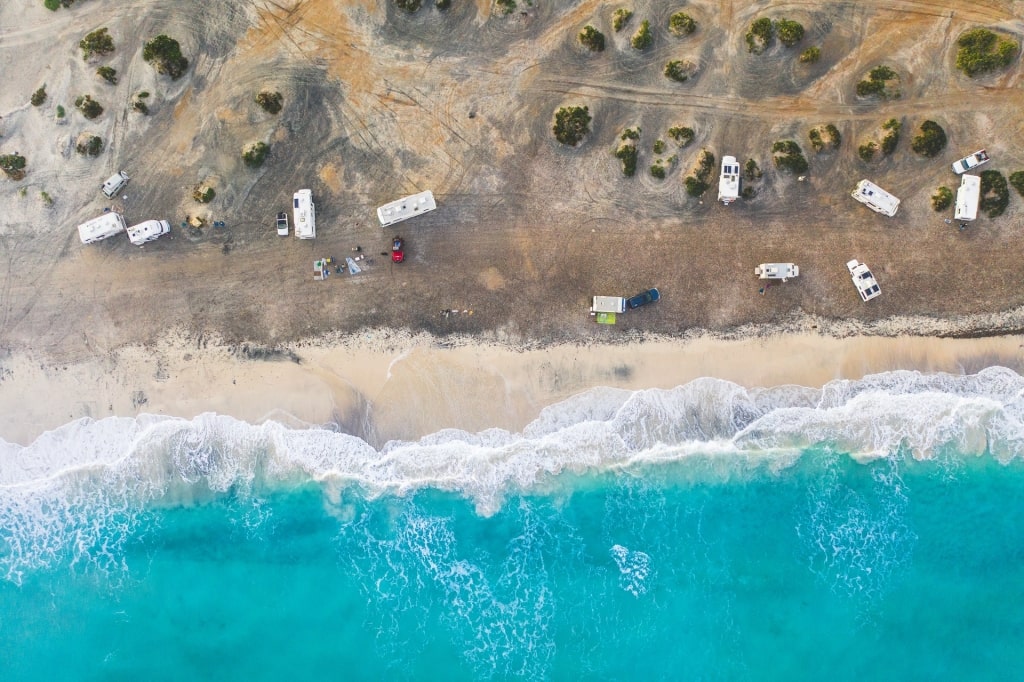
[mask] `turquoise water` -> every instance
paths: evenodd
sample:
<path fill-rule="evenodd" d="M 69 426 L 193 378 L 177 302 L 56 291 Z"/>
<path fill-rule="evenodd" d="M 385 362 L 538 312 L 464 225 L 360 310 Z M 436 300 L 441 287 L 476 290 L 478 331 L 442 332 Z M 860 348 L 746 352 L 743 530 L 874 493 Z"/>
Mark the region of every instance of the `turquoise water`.
<path fill-rule="evenodd" d="M 1024 662 L 1024 466 L 1020 463 L 1024 379 L 1003 368 L 968 377 L 893 373 L 813 390 L 788 387 L 752 392 L 725 382 L 703 380 L 672 391 L 593 391 L 551 408 L 521 434 L 444 432 L 415 443 L 390 443 L 380 451 L 341 433 L 248 425 L 226 417 L 115 419 L 71 424 L 26 448 L 10 445 L 0 451 L 0 666 L 5 680 L 70 679 L 425 679 L 1018 679 Z"/>

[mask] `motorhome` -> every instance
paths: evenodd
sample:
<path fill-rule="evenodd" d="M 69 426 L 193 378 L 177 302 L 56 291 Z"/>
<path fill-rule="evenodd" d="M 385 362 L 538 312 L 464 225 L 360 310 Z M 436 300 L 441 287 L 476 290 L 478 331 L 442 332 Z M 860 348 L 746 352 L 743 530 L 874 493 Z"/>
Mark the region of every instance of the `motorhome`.
<path fill-rule="evenodd" d="M 118 194 L 127 184 L 130 178 L 126 173 L 122 170 L 112 176 L 105 181 L 102 186 L 103 194 L 109 198 L 111 198 Z"/>
<path fill-rule="evenodd" d="M 859 182 L 850 196 L 877 212 L 890 217 L 895 216 L 900 203 L 899 199 L 868 180 L 864 179 Z"/>
<path fill-rule="evenodd" d="M 301 189 L 294 194 L 293 199 L 293 211 L 295 236 L 300 239 L 313 239 L 316 237 L 315 214 L 315 205 L 312 199 L 312 194 L 310 189 Z"/>
<path fill-rule="evenodd" d="M 799 276 L 799 266 L 792 263 L 764 263 L 755 267 L 754 274 L 760 279 L 773 279 L 785 282 L 790 278 L 794 278 Z"/>
<path fill-rule="evenodd" d="M 853 282 L 862 300 L 866 302 L 880 295 L 880 288 L 876 280 L 866 264 L 860 263 L 858 260 L 854 259 L 847 262 L 847 267 Z"/>
<path fill-rule="evenodd" d="M 722 163 L 718 194 L 718 200 L 727 205 L 733 202 L 739 197 L 740 189 L 740 166 L 734 156 L 723 156 Z"/>
<path fill-rule="evenodd" d="M 981 180 L 980 176 L 968 174 L 963 174 L 960 187 L 957 192 L 955 206 L 954 218 L 958 221 L 972 221 L 976 219 L 978 211 L 980 199 L 980 192 Z"/>
<path fill-rule="evenodd" d="M 99 217 L 90 220 L 78 226 L 78 230 L 82 244 L 91 244 L 116 235 L 126 231 L 126 224 L 122 215 L 114 212 L 108 212 Z"/>
<path fill-rule="evenodd" d="M 134 245 L 140 246 L 161 236 L 170 232 L 170 223 L 166 220 L 148 220 L 138 224 L 128 227 L 127 230 L 129 241 Z"/>
<path fill-rule="evenodd" d="M 592 304 L 590 311 L 594 313 L 624 313 L 626 310 L 626 299 L 623 297 L 595 296 L 592 299 Z"/>
<path fill-rule="evenodd" d="M 432 191 L 428 190 L 413 195 L 407 196 L 379 207 L 377 213 L 380 224 L 384 227 L 436 209 L 436 204 Z"/>

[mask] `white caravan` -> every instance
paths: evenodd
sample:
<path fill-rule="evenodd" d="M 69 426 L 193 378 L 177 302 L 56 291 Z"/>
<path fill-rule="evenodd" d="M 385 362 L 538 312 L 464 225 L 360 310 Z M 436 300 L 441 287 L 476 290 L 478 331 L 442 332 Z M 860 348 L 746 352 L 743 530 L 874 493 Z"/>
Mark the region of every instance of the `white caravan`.
<path fill-rule="evenodd" d="M 864 179 L 859 182 L 850 196 L 877 212 L 890 217 L 895 216 L 900 203 L 899 199 L 868 180 Z"/>
<path fill-rule="evenodd" d="M 155 240 L 161 236 L 170 232 L 170 223 L 166 220 L 148 220 L 127 228 L 127 232 L 129 240 L 133 245 L 141 246 L 147 242 Z"/>
<path fill-rule="evenodd" d="M 126 231 L 126 224 L 122 215 L 114 212 L 110 212 L 90 220 L 78 226 L 78 230 L 82 244 L 90 244 L 116 235 Z"/>
<path fill-rule="evenodd" d="M 101 189 L 106 197 L 111 198 L 118 194 L 127 184 L 130 178 L 123 170 L 108 178 L 103 184 Z"/>
<path fill-rule="evenodd" d="M 594 313 L 624 313 L 626 309 L 626 299 L 623 297 L 595 296 L 592 299 L 592 304 L 590 311 Z"/>
<path fill-rule="evenodd" d="M 963 174 L 960 188 L 958 189 L 956 197 L 954 217 L 957 221 L 971 221 L 976 220 L 980 201 L 980 189 L 981 177 L 969 174 Z"/>
<path fill-rule="evenodd" d="M 755 267 L 754 274 L 761 279 L 773 279 L 785 282 L 790 278 L 799 277 L 799 266 L 792 263 L 764 263 Z"/>
<path fill-rule="evenodd" d="M 738 199 L 740 191 L 740 167 L 735 157 L 731 156 L 723 156 L 722 163 L 718 194 L 718 200 L 727 205 Z"/>
<path fill-rule="evenodd" d="M 312 194 L 310 189 L 301 189 L 294 194 L 293 199 L 293 211 L 295 236 L 300 239 L 313 239 L 316 237 L 315 214 L 315 205 L 312 199 Z"/>
<path fill-rule="evenodd" d="M 383 227 L 406 220 L 417 215 L 434 210 L 437 206 L 431 190 L 407 196 L 379 207 L 377 211 L 378 219 Z"/>

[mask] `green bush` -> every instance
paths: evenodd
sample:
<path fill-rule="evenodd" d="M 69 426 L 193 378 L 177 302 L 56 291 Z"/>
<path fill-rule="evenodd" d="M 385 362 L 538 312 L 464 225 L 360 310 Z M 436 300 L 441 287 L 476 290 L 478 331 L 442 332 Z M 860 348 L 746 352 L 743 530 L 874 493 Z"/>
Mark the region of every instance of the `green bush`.
<path fill-rule="evenodd" d="M 281 111 L 283 103 L 283 98 L 280 92 L 262 91 L 255 96 L 255 100 L 258 105 L 270 114 L 277 114 Z"/>
<path fill-rule="evenodd" d="M 59 120 L 60 119 L 64 118 L 65 114 L 65 110 L 63 106 L 59 104 L 56 108 L 56 116 Z"/>
<path fill-rule="evenodd" d="M 755 54 L 762 54 L 772 43 L 774 35 L 774 27 L 770 19 L 766 18 L 759 18 L 752 23 L 745 37 L 748 47 L 748 51 Z"/>
<path fill-rule="evenodd" d="M 809 137 L 812 148 L 817 152 L 824 150 L 824 143 L 821 134 L 817 128 L 812 128 L 809 132 Z"/>
<path fill-rule="evenodd" d="M 682 83 L 687 81 L 689 77 L 688 73 L 692 67 L 692 64 L 678 60 L 669 61 L 665 66 L 663 72 L 666 77 L 674 81 Z"/>
<path fill-rule="evenodd" d="M 149 115 L 149 109 L 147 105 L 144 101 L 140 99 L 136 99 L 133 103 L 133 110 L 140 113 L 144 115 Z"/>
<path fill-rule="evenodd" d="M 78 96 L 75 102 L 75 107 L 79 109 L 86 118 L 91 120 L 96 118 L 103 113 L 104 109 L 98 102 L 94 100 L 88 95 Z"/>
<path fill-rule="evenodd" d="M 96 73 L 107 82 L 111 84 L 116 84 L 118 80 L 117 77 L 117 70 L 108 66 L 102 66 L 97 69 Z"/>
<path fill-rule="evenodd" d="M 956 66 L 969 76 L 973 76 L 1006 67 L 1015 59 L 1019 51 L 1019 45 L 1013 40 L 1006 38 L 1001 38 L 991 31 L 983 28 L 978 28 L 966 32 L 959 37 L 957 43 L 959 47 L 956 60 Z"/>
<path fill-rule="evenodd" d="M 24 170 L 26 166 L 26 158 L 16 153 L 12 154 L 0 155 L 0 170 L 2 170 L 10 177 L 14 179 L 21 179 L 24 175 Z"/>
<path fill-rule="evenodd" d="M 215 190 L 211 187 L 203 185 L 197 185 L 193 191 L 192 196 L 195 201 L 199 203 L 209 203 L 215 196 Z"/>
<path fill-rule="evenodd" d="M 635 174 L 638 158 L 638 151 L 635 144 L 627 142 L 619 146 L 615 153 L 616 158 L 620 159 L 622 166 L 622 172 L 624 176 L 631 177 Z"/>
<path fill-rule="evenodd" d="M 866 162 L 872 161 L 879 146 L 873 141 L 871 141 L 858 146 L 858 155 L 860 159 Z"/>
<path fill-rule="evenodd" d="M 886 65 L 880 65 L 870 70 L 866 78 L 856 84 L 856 94 L 861 97 L 875 96 L 885 98 L 897 98 L 901 95 L 898 88 L 899 78 L 898 73 Z"/>
<path fill-rule="evenodd" d="M 79 45 L 83 52 L 83 60 L 87 60 L 94 55 L 102 56 L 113 52 L 115 48 L 112 38 L 107 32 L 107 28 L 104 27 L 87 34 L 80 42 Z"/>
<path fill-rule="evenodd" d="M 169 76 L 172 80 L 176 80 L 184 74 L 188 66 L 188 60 L 182 55 L 178 41 L 165 35 L 161 34 L 145 44 L 143 50 L 143 57 L 144 61 L 152 63 L 157 72 Z"/>
<path fill-rule="evenodd" d="M 618 8 L 613 14 L 612 24 L 614 32 L 620 32 L 633 16 L 633 12 L 625 8 Z"/>
<path fill-rule="evenodd" d="M 680 126 L 675 126 L 668 129 L 667 133 L 680 147 L 684 147 L 691 143 L 695 137 L 695 132 L 692 128 Z"/>
<path fill-rule="evenodd" d="M 821 52 L 819 47 L 815 46 L 811 46 L 806 49 L 800 54 L 799 59 L 801 63 L 815 63 L 820 60 Z"/>
<path fill-rule="evenodd" d="M 592 120 L 587 106 L 560 107 L 555 114 L 555 121 L 553 127 L 553 134 L 560 143 L 571 146 L 576 146 L 589 131 L 589 124 Z"/>
<path fill-rule="evenodd" d="M 785 140 L 783 141 L 777 141 L 772 148 L 774 165 L 778 168 L 794 173 L 803 173 L 807 171 L 809 166 L 798 144 L 792 140 Z"/>
<path fill-rule="evenodd" d="M 757 163 L 754 159 L 751 158 L 746 161 L 744 168 L 744 178 L 749 181 L 761 178 L 763 174 Z"/>
<path fill-rule="evenodd" d="M 638 29 L 633 35 L 631 39 L 631 46 L 637 50 L 644 50 L 650 47 L 653 43 L 653 37 L 650 30 L 649 20 L 644 20 Z"/>
<path fill-rule="evenodd" d="M 137 97 L 142 98 L 144 99 L 149 97 L 150 93 L 147 91 L 142 91 L 138 93 Z"/>
<path fill-rule="evenodd" d="M 901 124 L 898 119 L 892 118 L 883 123 L 882 127 L 886 132 L 881 141 L 881 150 L 884 155 L 891 155 L 895 150 L 898 144 L 900 137 Z"/>
<path fill-rule="evenodd" d="M 33 106 L 41 106 L 47 100 L 47 95 L 45 85 L 43 85 L 32 94 L 30 101 Z"/>
<path fill-rule="evenodd" d="M 421 0 L 395 0 L 398 7 L 408 13 L 415 13 L 421 6 Z"/>
<path fill-rule="evenodd" d="M 947 142 L 947 138 L 945 133 L 941 126 L 931 120 L 927 120 L 922 123 L 920 130 L 920 134 L 914 137 L 911 143 L 911 148 L 917 153 L 929 158 L 933 157 L 940 153 L 946 146 Z"/>
<path fill-rule="evenodd" d="M 1009 191 L 1006 179 L 998 170 L 987 170 L 980 173 L 981 180 L 980 184 L 981 198 L 979 205 L 979 209 L 987 214 L 989 218 L 995 218 L 1003 213 L 1009 204 Z"/>
<path fill-rule="evenodd" d="M 578 36 L 579 42 L 593 52 L 602 52 L 605 48 L 605 36 L 592 25 L 586 25 L 581 31 Z"/>
<path fill-rule="evenodd" d="M 829 146 L 834 149 L 838 148 L 840 146 L 842 138 L 840 132 L 836 126 L 830 123 L 825 126 L 825 132 L 829 138 Z"/>
<path fill-rule="evenodd" d="M 103 140 L 99 137 L 95 135 L 84 135 L 79 137 L 76 146 L 77 153 L 90 156 L 97 156 L 103 151 Z"/>
<path fill-rule="evenodd" d="M 44 204 L 48 207 L 53 205 L 54 201 L 50 194 L 43 189 L 40 193 L 40 198 Z"/>
<path fill-rule="evenodd" d="M 44 6 L 51 11 L 55 11 L 60 8 L 61 4 L 60 5 L 60 0 L 44 0 Z"/>
<path fill-rule="evenodd" d="M 246 165 L 253 168 L 261 166 L 269 153 L 270 149 L 268 145 L 262 141 L 248 145 L 243 151 L 243 160 Z"/>
<path fill-rule="evenodd" d="M 443 11 L 450 9 L 452 0 L 435 0 L 435 6 L 438 10 Z"/>
<path fill-rule="evenodd" d="M 871 70 L 869 73 L 869 79 L 873 81 L 882 81 L 891 80 L 898 77 L 898 75 L 894 70 L 887 66 L 883 65 L 879 65 Z"/>
<path fill-rule="evenodd" d="M 777 34 L 781 43 L 787 47 L 792 47 L 801 41 L 804 35 L 804 27 L 798 22 L 785 19 L 780 19 L 775 26 Z"/>
<path fill-rule="evenodd" d="M 666 172 L 665 168 L 660 160 L 650 166 L 649 171 L 652 177 L 659 179 L 664 179 L 666 176 Z"/>
<path fill-rule="evenodd" d="M 1009 176 L 1009 182 L 1020 195 L 1024 197 L 1024 171 L 1016 171 Z"/>
<path fill-rule="evenodd" d="M 671 15 L 669 22 L 669 30 L 675 35 L 680 36 L 692 34 L 696 29 L 697 25 L 694 19 L 689 15 L 683 12 L 678 12 Z"/>
<path fill-rule="evenodd" d="M 625 141 L 629 140 L 638 141 L 640 138 L 641 129 L 635 125 L 634 127 L 626 128 L 620 136 L 620 140 Z"/>
<path fill-rule="evenodd" d="M 952 190 L 944 186 L 939 186 L 931 197 L 931 204 L 934 211 L 939 212 L 946 210 L 951 206 L 954 196 Z"/>
<path fill-rule="evenodd" d="M 703 182 L 707 180 L 714 169 L 715 163 L 715 156 L 705 148 L 698 157 L 698 163 L 694 173 L 697 179 Z"/>
<path fill-rule="evenodd" d="M 663 140 L 659 139 L 654 142 L 652 149 L 654 154 L 663 154 L 666 148 L 666 144 Z"/>
<path fill-rule="evenodd" d="M 517 5 L 515 0 L 495 0 L 495 4 L 501 9 L 503 14 L 506 15 L 510 14 L 516 9 Z"/>
<path fill-rule="evenodd" d="M 706 182 L 702 181 L 695 177 L 691 176 L 687 176 L 684 180 L 684 186 L 688 195 L 694 197 L 699 197 L 707 190 L 709 186 Z"/>

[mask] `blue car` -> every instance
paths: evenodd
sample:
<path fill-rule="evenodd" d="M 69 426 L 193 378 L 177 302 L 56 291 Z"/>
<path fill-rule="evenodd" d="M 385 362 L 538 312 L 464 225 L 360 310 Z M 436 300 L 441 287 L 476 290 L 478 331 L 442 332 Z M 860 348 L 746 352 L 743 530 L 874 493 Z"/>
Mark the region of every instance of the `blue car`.
<path fill-rule="evenodd" d="M 629 309 L 635 309 L 652 302 L 658 301 L 660 298 L 660 294 L 657 288 L 653 288 L 627 299 L 626 304 Z"/>

